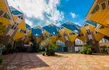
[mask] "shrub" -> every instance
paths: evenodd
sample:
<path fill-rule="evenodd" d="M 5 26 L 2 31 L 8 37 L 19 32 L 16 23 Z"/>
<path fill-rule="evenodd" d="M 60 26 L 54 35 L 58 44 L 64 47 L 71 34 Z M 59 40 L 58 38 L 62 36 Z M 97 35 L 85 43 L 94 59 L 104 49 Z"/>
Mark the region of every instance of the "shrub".
<path fill-rule="evenodd" d="M 91 45 L 85 45 L 80 52 L 80 53 L 85 54 L 92 54 Z"/>
<path fill-rule="evenodd" d="M 46 51 L 46 55 L 50 56 L 55 55 L 55 50 L 57 46 L 56 47 L 56 43 L 55 45 L 51 40 L 47 39 L 47 40 L 42 41 L 40 46 L 43 48 L 47 48 L 46 49 L 45 53 Z"/>
<path fill-rule="evenodd" d="M 8 54 L 8 52 L 7 47 L 2 47 L 2 53 L 3 55 Z"/>
<path fill-rule="evenodd" d="M 6 47 L 9 54 L 10 54 L 14 53 L 16 49 L 14 47 L 13 48 L 11 44 L 8 44 Z"/>
<path fill-rule="evenodd" d="M 4 59 L 3 56 L 0 56 L 0 64 L 2 64 Z"/>
<path fill-rule="evenodd" d="M 37 43 L 33 43 L 35 44 L 31 47 L 31 52 L 39 52 L 39 45 Z"/>
<path fill-rule="evenodd" d="M 45 56 L 47 54 L 44 52 L 42 52 L 42 55 Z"/>

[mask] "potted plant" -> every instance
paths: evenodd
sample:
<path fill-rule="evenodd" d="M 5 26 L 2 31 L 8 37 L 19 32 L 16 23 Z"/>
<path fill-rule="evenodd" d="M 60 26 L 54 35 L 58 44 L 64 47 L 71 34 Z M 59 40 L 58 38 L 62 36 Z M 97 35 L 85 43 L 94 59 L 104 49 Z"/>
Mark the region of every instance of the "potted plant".
<path fill-rule="evenodd" d="M 92 54 L 91 45 L 87 45 L 83 46 L 82 51 L 81 49 L 80 53 L 88 54 Z"/>
<path fill-rule="evenodd" d="M 47 39 L 47 40 L 42 41 L 40 45 L 42 48 L 46 48 L 46 52 L 45 50 L 46 54 L 46 55 L 51 56 L 55 55 L 56 44 L 54 44 L 51 40 Z"/>
<path fill-rule="evenodd" d="M 44 57 L 46 53 L 44 52 L 42 52 L 42 54 Z"/>

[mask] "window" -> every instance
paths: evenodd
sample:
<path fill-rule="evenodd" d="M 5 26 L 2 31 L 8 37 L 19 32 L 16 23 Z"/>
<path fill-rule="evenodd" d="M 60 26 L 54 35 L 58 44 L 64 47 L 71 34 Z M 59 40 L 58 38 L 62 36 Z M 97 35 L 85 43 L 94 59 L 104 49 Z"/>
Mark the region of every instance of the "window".
<path fill-rule="evenodd" d="M 50 36 L 52 36 L 51 34 Z"/>
<path fill-rule="evenodd" d="M 59 36 L 59 38 L 63 36 L 59 35 L 58 38 Z"/>
<path fill-rule="evenodd" d="M 92 12 L 92 14 L 93 14 L 99 10 L 99 5 L 96 5 Z"/>
<path fill-rule="evenodd" d="M 75 35 L 75 33 L 70 33 L 70 35 Z"/>
<path fill-rule="evenodd" d="M 12 30 L 14 28 L 14 24 L 11 28 Z"/>
<path fill-rule="evenodd" d="M 62 30 L 64 27 L 61 27 Z"/>
<path fill-rule="evenodd" d="M 85 26 L 88 26 L 88 24 L 85 24 Z"/>
<path fill-rule="evenodd" d="M 17 22 L 14 23 L 17 24 Z"/>
<path fill-rule="evenodd" d="M 18 32 L 20 32 L 20 29 L 18 29 Z"/>
<path fill-rule="evenodd" d="M 102 26 L 99 28 L 102 29 L 106 27 Z"/>
<path fill-rule="evenodd" d="M 10 19 L 9 15 L 7 14 L 9 13 L 5 13 L 3 17 L 9 19 Z"/>
<path fill-rule="evenodd" d="M 23 17 L 21 16 L 17 16 L 21 19 L 23 19 Z"/>
<path fill-rule="evenodd" d="M 20 24 L 16 22 L 15 22 L 16 25 Z"/>
<path fill-rule="evenodd" d="M 24 33 L 24 30 L 22 30 L 22 33 Z"/>
<path fill-rule="evenodd" d="M 4 23 L 0 22 L 0 26 L 1 25 Z"/>
<path fill-rule="evenodd" d="M 64 36 L 67 36 L 66 32 L 65 34 L 64 32 Z"/>
<path fill-rule="evenodd" d="M 24 30 L 24 33 L 26 33 L 26 30 Z"/>
<path fill-rule="evenodd" d="M 90 30 L 86 30 L 88 35 L 92 34 L 91 33 Z"/>
<path fill-rule="evenodd" d="M 94 32 L 97 34 L 99 32 Z"/>
<path fill-rule="evenodd" d="M 109 0 L 108 1 L 108 7 L 109 5 Z"/>
<path fill-rule="evenodd" d="M 106 3 L 105 2 L 101 4 L 103 10 L 106 9 Z"/>
<path fill-rule="evenodd" d="M 22 29 L 19 31 L 22 32 Z"/>
<path fill-rule="evenodd" d="M 16 28 L 17 27 L 14 27 L 14 31 Z"/>
<path fill-rule="evenodd" d="M 0 16 L 4 13 L 2 12 L 4 11 L 0 10 Z"/>
<path fill-rule="evenodd" d="M 79 34 L 79 36 L 84 36 L 84 34 Z"/>

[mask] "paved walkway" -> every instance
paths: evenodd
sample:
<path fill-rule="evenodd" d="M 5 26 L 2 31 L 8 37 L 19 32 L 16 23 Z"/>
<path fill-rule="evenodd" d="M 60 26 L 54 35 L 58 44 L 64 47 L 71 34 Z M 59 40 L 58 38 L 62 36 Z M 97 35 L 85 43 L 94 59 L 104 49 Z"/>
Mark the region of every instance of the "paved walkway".
<path fill-rule="evenodd" d="M 29 53 L 17 53 L 19 54 L 15 54 L 5 55 L 5 60 L 3 64 L 1 65 L 0 66 L 0 70 L 109 70 L 109 55 L 91 55 L 75 54 L 66 54 L 68 53 L 60 54 L 58 52 L 58 56 L 42 56 L 41 54 Z"/>

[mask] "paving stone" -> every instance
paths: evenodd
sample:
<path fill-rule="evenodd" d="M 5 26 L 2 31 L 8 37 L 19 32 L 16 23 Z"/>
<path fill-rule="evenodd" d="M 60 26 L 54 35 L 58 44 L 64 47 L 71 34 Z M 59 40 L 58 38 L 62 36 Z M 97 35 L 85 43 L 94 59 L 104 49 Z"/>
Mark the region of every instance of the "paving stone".
<path fill-rule="evenodd" d="M 5 58 L 4 63 L 0 65 L 0 70 L 109 70 L 109 55 L 92 55 L 76 54 L 60 53 L 56 53 L 62 57 L 54 56 L 42 56 L 42 54 L 30 53 L 16 53 L 18 54 L 13 54 L 5 55 L 4 58 Z"/>

